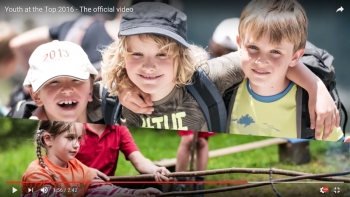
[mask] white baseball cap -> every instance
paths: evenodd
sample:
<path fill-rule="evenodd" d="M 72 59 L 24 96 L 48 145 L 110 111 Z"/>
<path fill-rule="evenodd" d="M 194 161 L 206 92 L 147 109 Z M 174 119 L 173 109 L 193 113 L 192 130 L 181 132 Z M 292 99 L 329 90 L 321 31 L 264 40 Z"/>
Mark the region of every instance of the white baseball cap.
<path fill-rule="evenodd" d="M 70 77 L 75 78 L 79 80 L 88 80 L 91 74 L 96 76 L 98 72 L 91 63 L 87 55 L 82 48 L 78 45 L 72 42 L 66 41 L 62 41 L 54 40 L 54 41 L 41 45 L 35 49 L 31 56 L 29 60 L 29 69 L 26 77 L 24 81 L 23 86 L 27 86 L 31 85 L 35 93 L 48 81 L 54 78 L 59 77 Z"/>
<path fill-rule="evenodd" d="M 216 28 L 213 34 L 212 39 L 214 42 L 226 48 L 233 50 L 237 50 L 238 48 L 236 41 L 236 37 L 238 34 L 238 32 L 239 18 L 230 18 L 222 21 Z"/>

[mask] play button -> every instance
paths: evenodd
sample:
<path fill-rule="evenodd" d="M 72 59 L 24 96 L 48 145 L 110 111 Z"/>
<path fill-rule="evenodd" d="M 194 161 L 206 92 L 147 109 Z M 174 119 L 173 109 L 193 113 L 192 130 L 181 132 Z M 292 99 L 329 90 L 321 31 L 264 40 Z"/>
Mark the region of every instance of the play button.
<path fill-rule="evenodd" d="M 17 189 L 13 187 L 12 188 L 12 193 L 18 192 L 17 191 Z"/>

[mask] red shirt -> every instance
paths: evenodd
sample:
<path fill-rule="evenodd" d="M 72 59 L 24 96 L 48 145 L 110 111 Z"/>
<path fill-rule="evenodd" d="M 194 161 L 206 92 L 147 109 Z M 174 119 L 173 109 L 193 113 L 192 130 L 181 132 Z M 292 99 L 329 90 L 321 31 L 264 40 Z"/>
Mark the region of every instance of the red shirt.
<path fill-rule="evenodd" d="M 86 135 L 85 140 L 76 156 L 76 158 L 84 164 L 90 167 L 97 169 L 102 172 L 109 176 L 114 176 L 115 171 L 117 167 L 118 158 L 119 154 L 119 150 L 122 151 L 127 160 L 130 154 L 135 151 L 139 151 L 139 150 L 132 137 L 130 132 L 126 127 L 122 126 L 107 125 L 105 130 L 100 137 L 90 129 L 84 123 L 84 127 L 86 130 Z"/>

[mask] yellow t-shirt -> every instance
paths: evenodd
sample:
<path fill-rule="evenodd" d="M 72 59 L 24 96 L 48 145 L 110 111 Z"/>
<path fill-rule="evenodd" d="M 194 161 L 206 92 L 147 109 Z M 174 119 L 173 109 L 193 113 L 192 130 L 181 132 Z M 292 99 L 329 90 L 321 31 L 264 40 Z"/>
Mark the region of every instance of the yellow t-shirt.
<path fill-rule="evenodd" d="M 288 138 L 297 138 L 297 126 L 296 103 L 296 98 L 297 86 L 291 82 L 287 88 L 282 92 L 276 95 L 270 96 L 261 96 L 256 94 L 250 89 L 249 80 L 245 79 L 240 85 L 237 92 L 233 109 L 231 114 L 229 132 L 232 134 L 255 135 L 260 136 L 266 136 Z M 330 136 L 325 140 L 330 141 L 337 141 L 343 138 L 343 133 L 341 128 L 335 128 Z"/>

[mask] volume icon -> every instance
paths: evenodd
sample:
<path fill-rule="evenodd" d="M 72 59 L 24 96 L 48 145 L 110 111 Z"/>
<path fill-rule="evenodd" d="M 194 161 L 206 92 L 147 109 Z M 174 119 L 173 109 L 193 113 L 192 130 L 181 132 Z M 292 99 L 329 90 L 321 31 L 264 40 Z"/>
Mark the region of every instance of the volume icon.
<path fill-rule="evenodd" d="M 48 192 L 48 188 L 46 187 L 44 187 L 40 189 L 41 192 L 45 194 Z"/>

